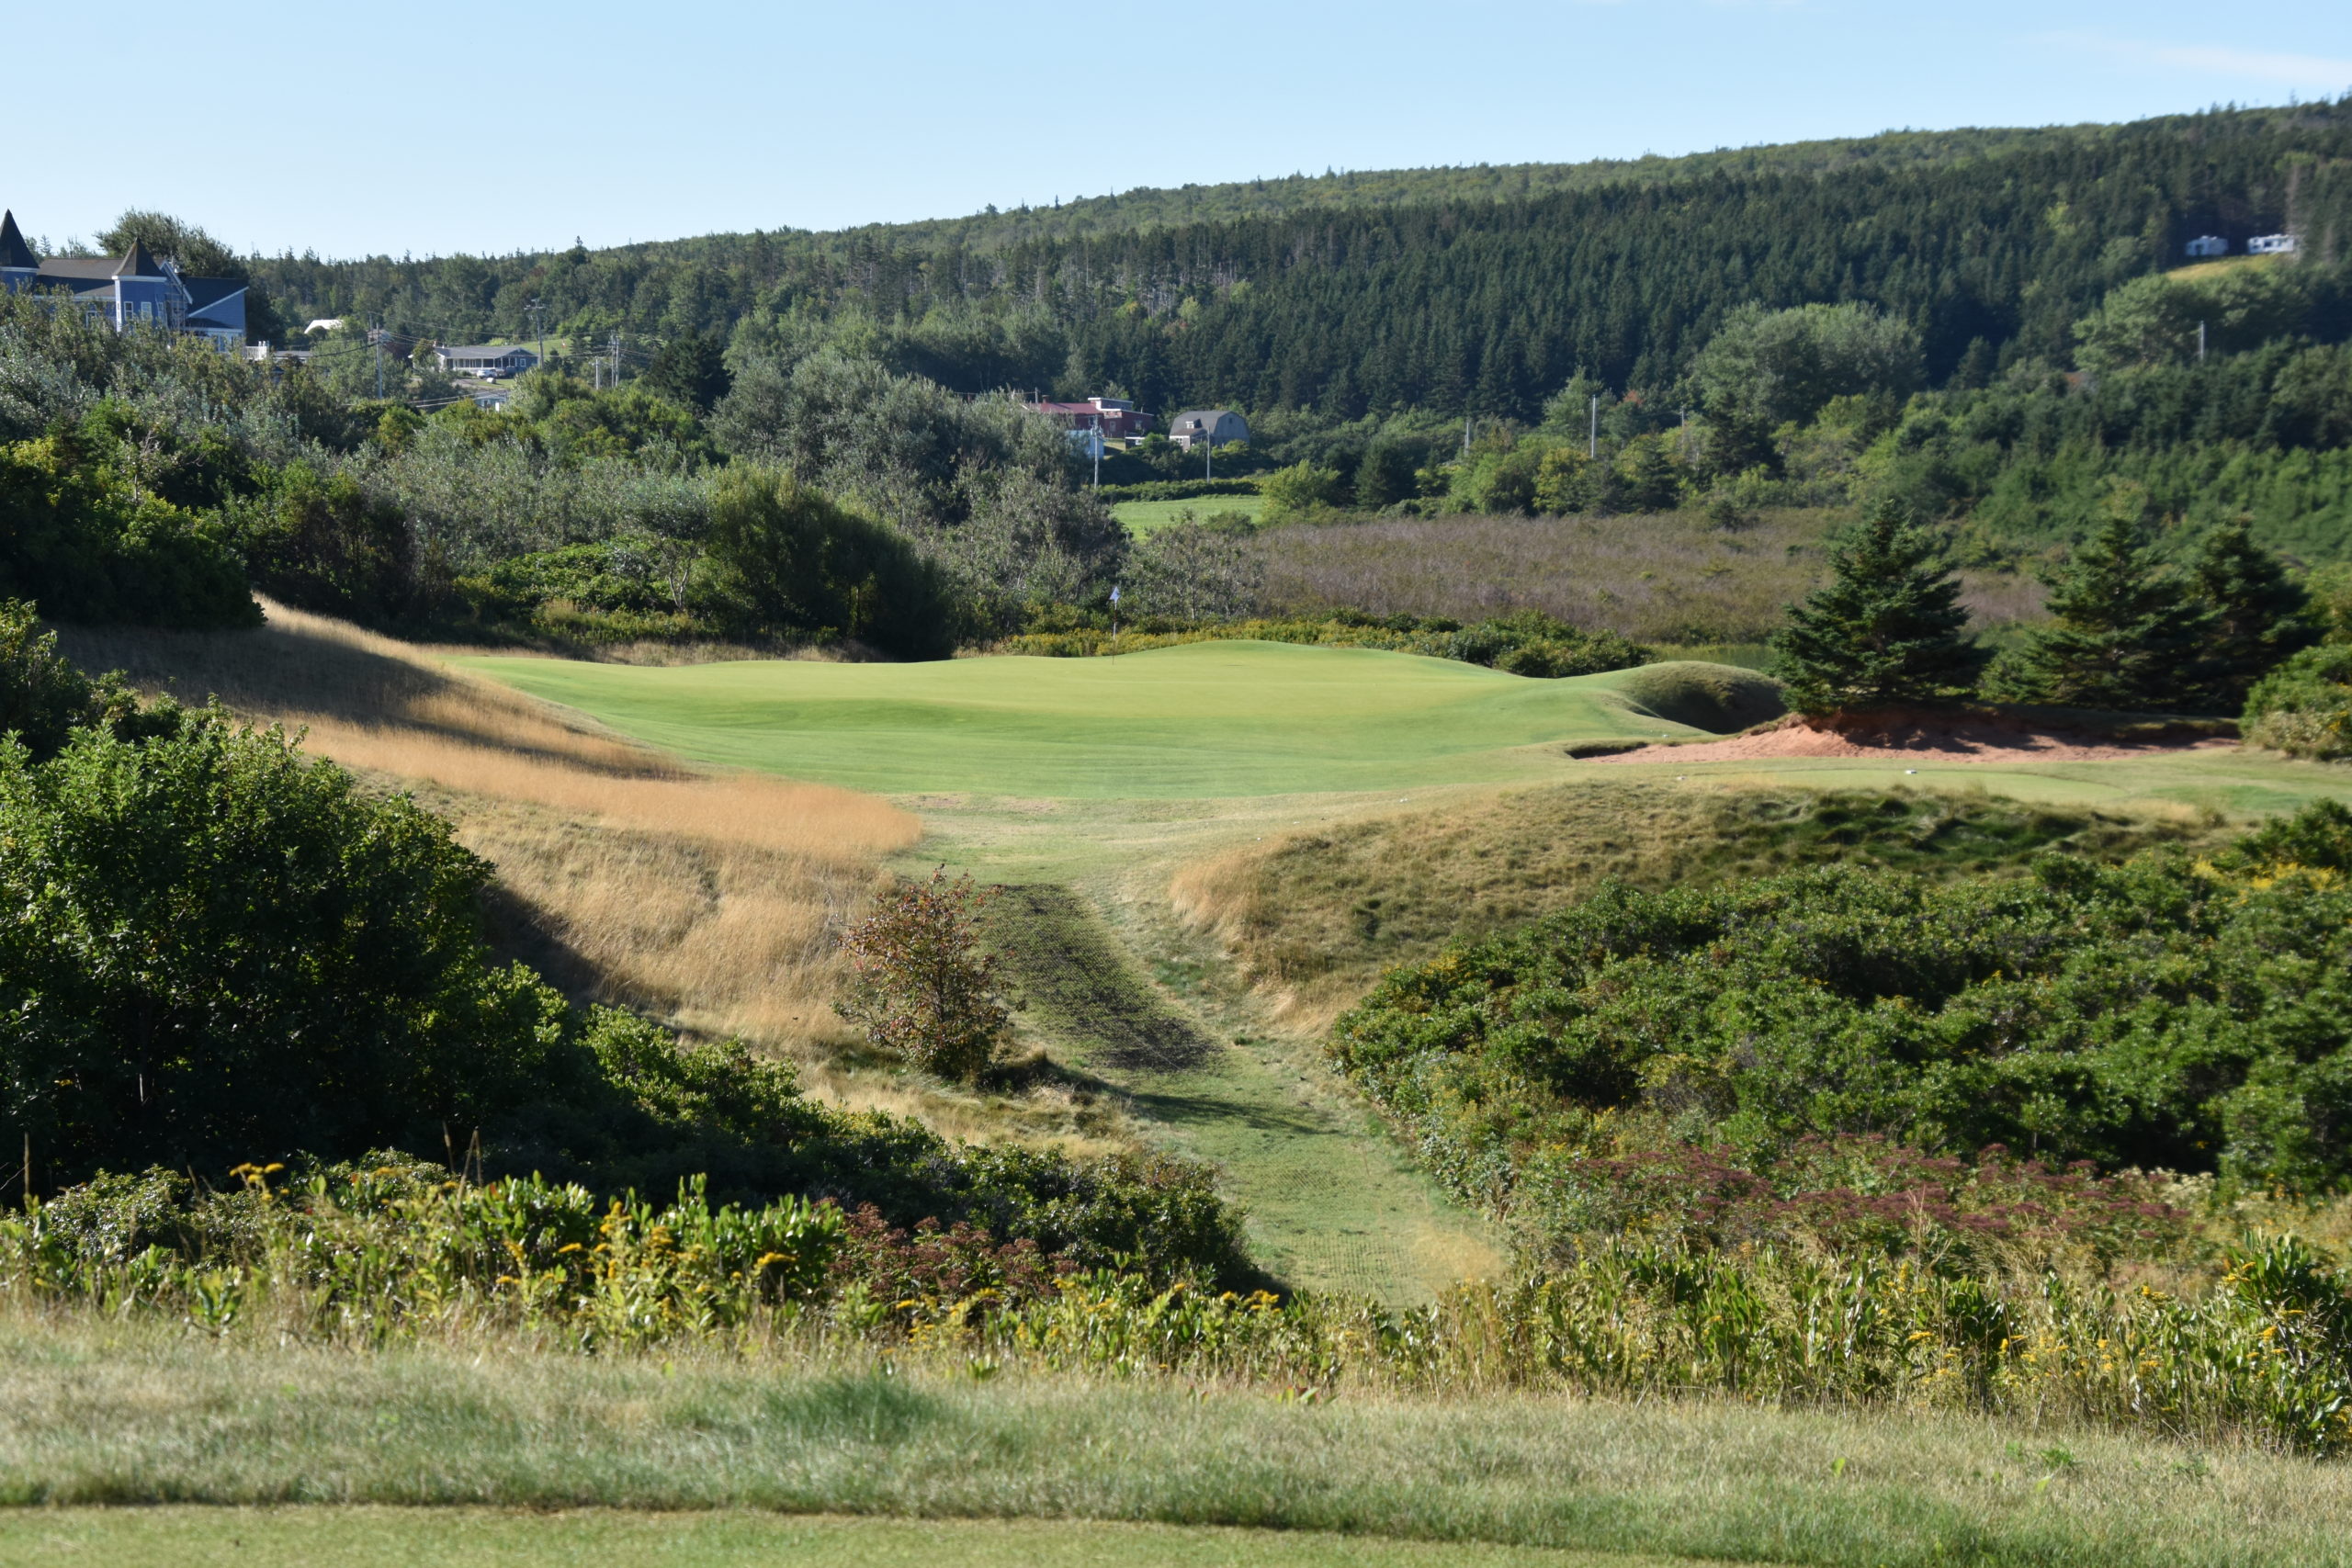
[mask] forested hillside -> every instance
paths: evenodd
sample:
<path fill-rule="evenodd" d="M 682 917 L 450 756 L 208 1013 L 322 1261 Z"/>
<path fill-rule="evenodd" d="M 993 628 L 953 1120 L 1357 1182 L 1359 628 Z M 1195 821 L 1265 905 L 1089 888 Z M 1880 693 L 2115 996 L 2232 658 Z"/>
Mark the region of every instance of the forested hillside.
<path fill-rule="evenodd" d="M 1869 302 L 1917 327 L 1931 385 L 1969 368 L 2071 354 L 2070 327 L 2114 287 L 2169 265 L 2186 238 L 2211 231 L 2236 240 L 2292 226 L 2323 261 L 2352 240 L 2352 105 L 2318 105 L 2170 117 L 2121 127 L 1883 138 L 1621 164 L 1344 175 L 1108 197 L 1054 209 L 831 234 L 761 233 L 544 255 L 394 262 L 258 261 L 255 273 L 287 312 L 362 313 L 424 337 L 524 336 L 534 298 L 551 333 L 620 331 L 650 340 L 736 329 L 758 342 L 848 337 L 890 364 L 970 393 L 1005 385 L 1122 390 L 1152 407 L 1203 401 L 1356 415 L 1409 407 L 1530 418 L 1578 367 L 1612 388 L 1667 391 L 1728 313 L 1745 303 Z"/>

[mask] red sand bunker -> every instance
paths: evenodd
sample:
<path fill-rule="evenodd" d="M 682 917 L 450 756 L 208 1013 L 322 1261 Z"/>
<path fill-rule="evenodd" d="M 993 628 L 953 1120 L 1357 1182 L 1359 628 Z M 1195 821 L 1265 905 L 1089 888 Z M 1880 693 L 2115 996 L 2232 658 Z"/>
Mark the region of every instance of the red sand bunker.
<path fill-rule="evenodd" d="M 2231 749 L 2234 740 L 2189 733 L 2127 742 L 2037 728 L 2029 721 L 1987 715 L 1939 716 L 1912 714 L 1847 715 L 1834 720 L 1792 716 L 1723 740 L 1648 747 L 1590 760 L 1597 763 L 1734 761 L 1792 758 L 1868 758 L 1892 761 L 1912 759 L 1972 762 L 2059 761 L 2120 760 L 2188 750 Z"/>

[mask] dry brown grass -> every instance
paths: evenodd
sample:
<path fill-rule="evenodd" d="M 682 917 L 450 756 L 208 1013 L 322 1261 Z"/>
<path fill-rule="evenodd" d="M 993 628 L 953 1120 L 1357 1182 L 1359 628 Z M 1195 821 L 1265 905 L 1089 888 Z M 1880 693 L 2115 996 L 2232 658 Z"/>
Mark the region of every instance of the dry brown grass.
<path fill-rule="evenodd" d="M 838 788 L 750 774 L 700 774 L 536 700 L 439 663 L 430 653 L 323 618 L 273 604 L 260 631 L 201 634 L 64 628 L 65 651 L 87 668 L 120 668 L 140 686 L 198 703 L 214 695 L 243 717 L 305 730 L 304 748 L 389 785 L 405 788 L 456 824 L 459 840 L 498 868 L 500 940 L 578 996 L 639 1005 L 698 1033 L 734 1034 L 804 1057 L 824 1086 L 870 1104 L 877 1095 L 850 1092 L 827 1068 L 842 1030 L 828 1005 L 839 975 L 833 936 L 875 888 L 882 857 L 910 846 L 922 835 L 919 819 L 877 798 Z"/>
<path fill-rule="evenodd" d="M 1612 629 L 1641 641 L 1674 644 L 1759 642 L 1781 626 L 1785 606 L 1813 591 L 1828 574 L 1823 541 L 1847 515 L 1822 510 L 1766 511 L 1753 527 L 1727 533 L 1694 511 L 1623 516 L 1539 518 L 1472 516 L 1272 528 L 1255 536 L 1250 546 L 1266 566 L 1264 602 L 1270 612 L 1309 614 L 1344 606 L 1384 615 L 1448 615 L 1467 621 L 1524 609 L 1538 609 L 1588 629 Z M 1965 573 L 1970 606 L 1990 622 L 2035 617 L 2041 609 L 2039 589 L 2013 575 Z"/>

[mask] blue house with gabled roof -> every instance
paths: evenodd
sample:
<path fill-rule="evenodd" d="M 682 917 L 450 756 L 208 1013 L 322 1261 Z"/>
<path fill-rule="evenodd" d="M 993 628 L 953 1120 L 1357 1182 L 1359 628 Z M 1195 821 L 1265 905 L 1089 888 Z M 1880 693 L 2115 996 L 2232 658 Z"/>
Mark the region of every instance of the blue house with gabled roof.
<path fill-rule="evenodd" d="M 55 290 L 70 295 L 77 305 L 120 331 L 137 323 L 206 338 L 225 353 L 240 352 L 245 343 L 247 283 L 239 279 L 188 277 L 168 260 L 158 260 L 138 243 L 121 257 L 37 257 L 25 240 L 11 212 L 0 212 L 0 286 L 8 291 Z"/>

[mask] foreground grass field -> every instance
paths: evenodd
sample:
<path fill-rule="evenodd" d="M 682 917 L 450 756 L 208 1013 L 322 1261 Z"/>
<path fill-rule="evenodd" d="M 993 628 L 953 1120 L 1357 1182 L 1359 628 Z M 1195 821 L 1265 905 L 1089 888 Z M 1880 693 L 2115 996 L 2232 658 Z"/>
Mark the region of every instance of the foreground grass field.
<path fill-rule="evenodd" d="M 80 1564 L 167 1563 L 176 1568 L 408 1568 L 423 1560 L 461 1563 L 469 1568 L 571 1568 L 622 1562 L 637 1568 L 739 1568 L 782 1563 L 800 1568 L 1700 1568 L 1692 1559 L 1344 1536 L 1320 1532 L 1057 1520 L 954 1520 L 794 1516 L 729 1510 L 692 1513 L 311 1506 L 263 1507 L 164 1506 L 132 1509 L 59 1508 L 0 1525 L 0 1568 L 76 1568 Z"/>
<path fill-rule="evenodd" d="M 708 1509 L 1233 1527 L 1769 1563 L 2155 1568 L 2352 1563 L 2352 1470 L 2271 1456 L 1914 1414 L 1900 1419 L 1690 1403 L 1630 1406 L 1494 1391 L 1450 1399 L 1343 1394 L 1327 1403 L 1156 1379 L 996 1376 L 866 1359 L 795 1364 L 752 1356 L 592 1357 L 492 1345 L 356 1351 L 16 1317 L 0 1337 L 0 1497 L 20 1504 L 358 1504 L 508 1508 Z M 1268 1556 L 1253 1537 L 1171 1562 L 1383 1562 L 1378 1555 Z M 75 1516 L 30 1511 L 0 1515 L 10 1547 L 37 1531 L 74 1529 Z M 129 1549 L 140 1525 L 85 1526 L 101 1545 L 115 1529 L 123 1562 L 187 1562 L 174 1551 Z M 418 1544 L 447 1542 L 477 1515 L 416 1515 Z M 601 1526 L 616 1545 L 661 1520 Z M 1065 1560 L 1089 1562 L 1082 1534 L 1064 1533 Z"/>
<path fill-rule="evenodd" d="M 1554 741 L 1702 733 L 1640 714 L 1614 690 L 1629 672 L 1558 681 L 1530 680 L 1456 661 L 1368 650 L 1218 641 L 1111 659 L 992 658 L 899 665 L 765 661 L 660 669 L 507 658 L 474 658 L 460 662 L 520 690 L 580 709 L 627 733 L 689 758 L 888 793 L 934 791 L 1070 798 L 1170 799 L 1371 790 L 1532 776 L 1551 770 Z"/>

